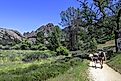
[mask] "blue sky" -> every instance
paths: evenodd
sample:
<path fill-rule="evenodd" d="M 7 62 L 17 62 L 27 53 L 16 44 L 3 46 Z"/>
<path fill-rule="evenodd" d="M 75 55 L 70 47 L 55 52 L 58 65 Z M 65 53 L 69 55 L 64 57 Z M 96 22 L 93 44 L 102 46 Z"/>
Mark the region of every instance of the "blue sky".
<path fill-rule="evenodd" d="M 32 32 L 30 31 L 35 30 L 42 25 L 46 24 L 50 22 L 55 24 L 55 26 L 56 24 L 57 26 L 60 21 L 60 15 L 59 15 L 61 11 L 66 10 L 67 8 L 71 6 L 78 7 L 79 7 L 79 5 L 77 1 L 75 0 L 0 0 L 0 27 L 5 28 L 14 29 L 20 31 L 21 33 L 26 32 Z"/>

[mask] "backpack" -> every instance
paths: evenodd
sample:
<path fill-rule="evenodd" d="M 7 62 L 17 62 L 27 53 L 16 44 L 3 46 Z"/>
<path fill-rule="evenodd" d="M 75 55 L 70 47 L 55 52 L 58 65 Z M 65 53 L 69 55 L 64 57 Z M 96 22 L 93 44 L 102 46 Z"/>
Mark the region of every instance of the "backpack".
<path fill-rule="evenodd" d="M 99 57 L 104 57 L 104 53 L 102 51 L 100 54 L 99 52 Z"/>

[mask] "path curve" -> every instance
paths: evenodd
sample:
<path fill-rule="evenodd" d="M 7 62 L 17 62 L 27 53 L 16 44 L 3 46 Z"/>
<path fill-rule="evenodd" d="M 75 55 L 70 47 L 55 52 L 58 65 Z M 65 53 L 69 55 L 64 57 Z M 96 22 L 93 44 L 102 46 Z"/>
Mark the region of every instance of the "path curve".
<path fill-rule="evenodd" d="M 95 64 L 91 62 L 90 63 L 89 67 L 90 65 L 89 70 L 89 75 L 90 81 L 121 81 L 121 74 L 120 74 L 108 66 L 109 65 L 104 64 L 102 69 L 100 69 L 100 64 L 96 64 L 96 66 L 99 68 L 90 67 Z"/>

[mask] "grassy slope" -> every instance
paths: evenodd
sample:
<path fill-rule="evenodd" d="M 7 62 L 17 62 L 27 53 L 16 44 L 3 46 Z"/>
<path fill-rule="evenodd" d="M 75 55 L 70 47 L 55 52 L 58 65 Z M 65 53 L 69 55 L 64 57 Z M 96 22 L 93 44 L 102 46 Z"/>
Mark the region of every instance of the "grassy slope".
<path fill-rule="evenodd" d="M 70 68 L 66 73 L 62 75 L 62 74 L 56 77 L 57 78 L 52 78 L 46 81 L 89 81 L 87 75 L 88 77 L 87 73 L 88 65 L 87 61 L 84 61 L 84 62 L 77 66 Z"/>
<path fill-rule="evenodd" d="M 111 59 L 107 64 L 111 67 L 117 71 L 121 73 L 121 53 L 112 58 Z"/>

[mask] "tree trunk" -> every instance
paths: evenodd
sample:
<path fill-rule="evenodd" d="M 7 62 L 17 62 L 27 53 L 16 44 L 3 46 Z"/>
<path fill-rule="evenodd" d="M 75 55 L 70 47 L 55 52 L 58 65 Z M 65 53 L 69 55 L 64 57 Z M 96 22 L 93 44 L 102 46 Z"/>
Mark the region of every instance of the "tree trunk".
<path fill-rule="evenodd" d="M 121 8 L 118 13 L 117 19 L 116 24 L 117 22 L 117 28 L 115 32 L 115 40 L 116 52 L 120 52 L 119 49 L 118 44 L 117 46 L 118 42 L 117 39 L 121 38 L 119 36 L 120 32 L 121 34 L 119 25 L 121 13 Z"/>

